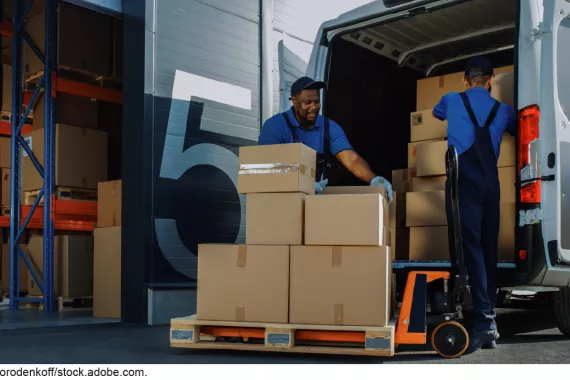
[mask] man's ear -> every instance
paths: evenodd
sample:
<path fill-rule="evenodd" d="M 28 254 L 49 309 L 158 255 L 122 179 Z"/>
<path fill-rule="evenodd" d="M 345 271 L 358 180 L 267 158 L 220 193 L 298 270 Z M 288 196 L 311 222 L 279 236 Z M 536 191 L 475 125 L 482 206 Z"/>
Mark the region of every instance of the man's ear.
<path fill-rule="evenodd" d="M 469 88 L 469 84 L 466 76 L 463 76 L 463 80 L 465 88 Z"/>
<path fill-rule="evenodd" d="M 487 88 L 491 88 L 494 77 L 495 76 L 491 76 L 491 77 L 488 82 L 487 87 Z"/>

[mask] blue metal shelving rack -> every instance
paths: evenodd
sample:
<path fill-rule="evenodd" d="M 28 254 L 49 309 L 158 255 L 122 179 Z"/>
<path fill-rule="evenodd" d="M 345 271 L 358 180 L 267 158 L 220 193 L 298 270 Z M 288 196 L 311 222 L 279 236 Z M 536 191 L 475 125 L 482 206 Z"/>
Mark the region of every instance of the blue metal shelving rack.
<path fill-rule="evenodd" d="M 45 53 L 43 54 L 25 31 L 25 21 L 34 0 L 14 0 L 13 40 L 14 44 L 13 62 L 12 115 L 12 137 L 11 160 L 12 167 L 11 184 L 10 249 L 10 309 L 18 309 L 21 301 L 43 302 L 45 312 L 55 311 L 54 292 L 54 278 L 53 247 L 54 225 L 51 213 L 54 188 L 55 166 L 55 140 L 56 60 L 57 6 L 58 0 L 39 0 L 45 2 Z M 43 282 L 39 277 L 30 261 L 21 248 L 20 241 L 41 199 L 43 199 Z M 43 186 L 28 215 L 22 224 L 20 212 L 20 183 L 21 165 L 20 154 L 22 149 L 28 154 L 37 170 L 43 178 Z M 44 113 L 44 166 L 40 165 L 21 133 L 23 125 L 42 89 L 44 93 L 45 108 Z M 44 73 L 25 111 L 23 111 L 23 42 L 28 44 L 44 64 Z M 20 258 L 22 258 L 42 292 L 43 298 L 20 297 Z"/>

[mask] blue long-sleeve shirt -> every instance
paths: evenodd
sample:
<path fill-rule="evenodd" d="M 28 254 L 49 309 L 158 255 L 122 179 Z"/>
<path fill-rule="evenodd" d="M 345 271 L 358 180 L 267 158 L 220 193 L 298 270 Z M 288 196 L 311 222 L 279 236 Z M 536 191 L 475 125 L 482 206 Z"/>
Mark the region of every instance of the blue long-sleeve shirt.
<path fill-rule="evenodd" d="M 447 120 L 448 124 L 448 145 L 455 145 L 458 154 L 465 152 L 472 146 L 475 138 L 472 122 L 460 96 L 459 93 L 450 93 L 443 96 L 440 101 L 433 110 L 433 116 L 440 120 Z M 505 103 L 501 103 L 495 119 L 490 127 L 490 132 L 492 143 L 496 156 L 499 157 L 501 144 L 504 132 L 507 131 L 512 135 L 516 134 L 517 117 L 515 109 Z M 481 88 L 473 88 L 466 91 L 468 97 L 472 108 L 480 127 L 483 127 L 495 103 L 495 99 L 491 97 L 490 93 L 487 89 Z"/>

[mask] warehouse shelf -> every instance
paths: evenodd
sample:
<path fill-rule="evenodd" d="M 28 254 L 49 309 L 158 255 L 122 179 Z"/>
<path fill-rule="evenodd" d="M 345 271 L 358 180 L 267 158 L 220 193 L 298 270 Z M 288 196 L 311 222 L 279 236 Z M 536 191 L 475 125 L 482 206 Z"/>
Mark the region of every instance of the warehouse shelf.
<path fill-rule="evenodd" d="M 12 134 L 12 126 L 11 122 L 5 121 L 1 120 L 3 121 L 0 121 L 0 135 L 4 135 L 8 136 Z M 22 134 L 26 134 L 32 131 L 32 125 L 24 124 L 21 132 Z"/>

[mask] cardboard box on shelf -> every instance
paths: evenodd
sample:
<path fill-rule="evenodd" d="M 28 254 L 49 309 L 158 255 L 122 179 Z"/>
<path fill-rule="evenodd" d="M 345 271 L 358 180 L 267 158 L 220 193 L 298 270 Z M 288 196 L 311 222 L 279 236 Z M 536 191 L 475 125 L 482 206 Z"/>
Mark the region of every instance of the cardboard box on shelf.
<path fill-rule="evenodd" d="M 122 226 L 122 180 L 114 180 L 116 181 L 100 182 L 98 185 L 98 202 L 97 227 L 102 228 L 107 227 Z"/>
<path fill-rule="evenodd" d="M 448 230 L 447 226 L 429 226 L 425 227 L 410 227 L 409 260 L 414 261 L 448 261 L 450 257 L 448 239 Z"/>
<path fill-rule="evenodd" d="M 420 172 L 418 169 L 417 165 L 419 157 L 420 147 L 424 147 L 426 145 L 430 145 L 438 143 L 441 144 L 447 144 L 447 141 L 440 139 L 430 140 L 425 141 L 413 142 L 408 144 L 408 167 L 417 169 L 416 170 L 415 176 L 421 176 Z"/>
<path fill-rule="evenodd" d="M 491 91 L 491 96 L 497 100 L 510 106 L 516 109 L 514 102 L 514 72 L 510 72 L 502 73 L 495 75 L 492 82 Z"/>
<path fill-rule="evenodd" d="M 121 318 L 121 312 L 121 226 L 114 227 L 95 228 L 93 233 L 94 237 L 93 292 L 93 314 L 95 317 L 108 318 Z"/>
<path fill-rule="evenodd" d="M 61 124 L 57 124 L 55 134 L 55 186 L 91 189 L 97 189 L 99 183 L 107 181 L 107 136 L 107 132 Z M 43 185 L 43 181 L 29 157 L 23 151 L 22 168 L 22 191 L 39 190 Z M 31 147 L 33 152 L 39 163 L 43 166 L 44 152 L 44 129 L 40 129 L 23 136 Z"/>
<path fill-rule="evenodd" d="M 93 296 L 93 273 L 94 255 L 93 236 L 89 235 L 58 235 L 54 237 L 54 295 L 57 297 L 89 297 Z M 28 246 L 30 254 L 30 259 L 35 269 L 37 275 L 43 280 L 43 235 L 31 235 Z M 32 275 L 28 273 L 29 287 L 29 294 L 32 296 L 41 296 L 42 292 L 36 283 Z"/>
<path fill-rule="evenodd" d="M 12 96 L 13 66 L 9 65 L 3 64 L 2 68 L 3 72 L 2 88 L 2 111 L 12 112 Z"/>
<path fill-rule="evenodd" d="M 445 191 L 427 191 L 423 192 L 412 192 L 407 194 L 406 199 L 406 226 L 410 227 L 429 226 L 443 226 L 447 225 L 447 220 L 445 206 Z"/>
<path fill-rule="evenodd" d="M 0 137 L 0 168 L 11 168 L 11 138 L 7 137 Z"/>
<path fill-rule="evenodd" d="M 410 228 L 405 226 L 405 222 L 404 225 L 399 227 L 395 231 L 397 236 L 392 240 L 395 241 L 395 247 L 392 247 L 394 253 L 393 255 L 396 260 L 409 260 L 410 240 Z"/>
<path fill-rule="evenodd" d="M 444 95 L 451 92 L 461 92 L 465 91 L 465 85 L 463 80 L 464 74 L 463 72 L 454 73 L 423 79 L 417 81 L 417 101 L 416 108 L 419 110 L 433 109 Z M 499 74 L 513 71 L 513 65 L 499 68 L 495 68 L 495 74 Z"/>
<path fill-rule="evenodd" d="M 392 179 L 391 183 L 394 192 L 404 193 L 409 191 L 410 187 L 409 183 L 416 175 L 416 167 L 396 170 L 392 170 Z"/>
<path fill-rule="evenodd" d="M 417 177 L 412 179 L 411 186 L 411 191 L 415 192 L 428 191 L 436 191 L 445 190 L 447 176 L 437 176 L 435 177 Z"/>
<path fill-rule="evenodd" d="M 96 12 L 70 4 L 62 3 L 58 9 L 58 22 L 57 43 L 58 51 L 57 58 L 58 64 L 77 69 L 89 71 L 95 74 L 107 76 L 111 75 L 112 47 L 110 43 L 112 36 L 112 26 L 113 18 L 102 13 Z M 26 31 L 42 53 L 45 53 L 45 12 L 29 18 L 26 24 Z M 24 70 L 23 75 L 27 77 L 44 69 L 43 64 L 28 44 L 23 44 L 23 54 Z"/>
<path fill-rule="evenodd" d="M 7 295 L 10 290 L 10 247 L 9 243 L 5 243 L 1 245 L 1 272 L 0 282 L 2 285 L 2 289 Z M 28 292 L 28 275 L 29 271 L 23 259 L 20 256 L 19 269 L 19 278 L 20 280 L 19 289 L 22 294 Z M 21 248 L 25 255 L 29 254 L 28 247 L 26 244 L 20 244 Z"/>
<path fill-rule="evenodd" d="M 246 244 L 251 245 L 302 245 L 304 232 L 304 213 L 305 199 L 306 195 L 302 193 L 257 193 L 255 194 L 247 194 L 246 199 Z"/>
<path fill-rule="evenodd" d="M 513 262 L 515 259 L 515 238 L 516 208 L 515 202 L 506 202 L 500 204 L 500 223 L 499 236 L 498 259 L 499 262 Z"/>
<path fill-rule="evenodd" d="M 11 175 L 11 169 L 6 168 L 2 168 L 0 172 L 1 178 L 0 186 L 1 186 L 0 193 L 1 191 L 1 202 L 0 206 L 10 206 L 11 200 L 11 179 L 10 181 Z"/>
<path fill-rule="evenodd" d="M 379 194 L 363 194 L 353 195 L 347 194 L 345 195 L 316 195 L 307 197 L 305 205 L 305 245 L 315 245 L 380 246 L 384 243 L 383 229 L 389 225 L 389 209 L 387 200 Z"/>
<path fill-rule="evenodd" d="M 289 246 L 249 245 L 202 244 L 198 245 L 198 282 L 197 305 L 197 318 L 201 320 L 278 323 L 287 323 L 289 314 Z"/>
<path fill-rule="evenodd" d="M 397 228 L 405 225 L 406 215 L 406 192 L 393 192 L 393 199 L 389 206 L 389 228 Z"/>
<path fill-rule="evenodd" d="M 392 255 L 390 247 L 302 246 L 291 246 L 290 323 L 309 324 L 372 326 L 386 326 L 390 320 L 390 306 L 392 286 Z"/>
<path fill-rule="evenodd" d="M 437 176 L 446 175 L 446 166 L 445 157 L 448 147 L 448 141 L 435 141 L 431 142 L 427 142 L 417 145 L 417 177 L 430 176 Z"/>
<path fill-rule="evenodd" d="M 517 181 L 516 173 L 516 169 L 515 165 L 510 167 L 501 167 L 498 169 L 499 173 L 499 177 L 501 194 L 501 203 L 516 203 L 516 179 Z"/>
<path fill-rule="evenodd" d="M 504 134 L 502 142 L 500 148 L 500 153 L 498 161 L 498 167 L 508 167 L 517 165 L 516 158 L 516 151 L 515 140 L 513 136 L 506 134 Z"/>
<path fill-rule="evenodd" d="M 443 138 L 447 138 L 447 122 L 436 119 L 432 114 L 432 109 L 421 111 L 411 113 L 411 142 L 430 140 Z"/>
<path fill-rule="evenodd" d="M 56 124 L 65 124 L 83 128 L 99 129 L 99 101 L 90 98 L 62 93 L 58 93 L 55 105 L 55 120 Z M 44 129 L 44 110 L 45 102 L 42 96 L 36 104 L 34 110 L 34 114 L 40 116 L 33 118 L 33 130 Z"/>
<path fill-rule="evenodd" d="M 268 193 L 301 192 L 311 195 L 315 193 L 316 157 L 316 151 L 303 144 L 297 143 L 293 144 L 286 144 L 240 147 L 239 152 L 238 192 L 242 194 L 255 193 Z"/>

